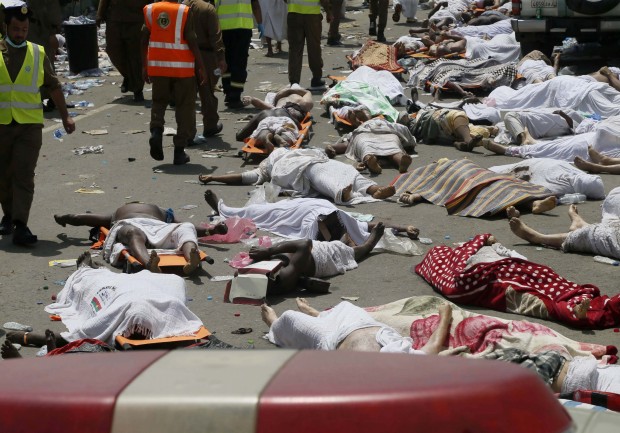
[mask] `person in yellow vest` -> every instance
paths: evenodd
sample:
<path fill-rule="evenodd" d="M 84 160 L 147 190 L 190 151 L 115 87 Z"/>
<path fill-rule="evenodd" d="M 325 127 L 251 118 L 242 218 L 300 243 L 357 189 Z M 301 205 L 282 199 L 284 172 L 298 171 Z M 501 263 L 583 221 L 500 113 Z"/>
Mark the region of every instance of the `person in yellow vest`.
<path fill-rule="evenodd" d="M 323 63 L 321 49 L 322 16 L 321 11 L 321 5 L 326 13 L 326 20 L 329 24 L 332 20 L 332 13 L 328 0 L 288 0 L 288 10 L 287 21 L 289 46 L 288 75 L 290 84 L 300 84 L 304 46 L 307 45 L 308 61 L 312 76 L 310 90 L 319 90 L 325 88 L 325 82 L 322 78 Z"/>
<path fill-rule="evenodd" d="M 199 50 L 194 29 L 193 20 L 190 16 L 190 7 L 173 0 L 165 0 L 144 6 L 145 25 L 143 29 L 142 47 L 143 78 L 146 83 L 152 83 L 152 102 L 150 128 L 151 134 L 149 141 L 151 157 L 158 161 L 164 160 L 163 145 L 163 132 L 165 111 L 170 101 L 175 100 L 175 115 L 177 123 L 177 132 L 173 140 L 174 146 L 174 164 L 179 165 L 185 164 L 191 160 L 184 149 L 193 142 L 196 132 L 196 116 L 195 109 L 196 91 L 195 64 L 198 65 L 200 86 L 206 83 L 206 71 Z"/>
<path fill-rule="evenodd" d="M 225 97 L 225 103 L 229 109 L 240 109 L 244 107 L 241 98 L 247 78 L 247 65 L 252 34 L 255 18 L 262 38 L 262 14 L 258 0 L 214 0 L 222 32 L 222 36 L 225 48 L 225 59 L 229 70 L 222 74 L 222 84 Z"/>
<path fill-rule="evenodd" d="M 143 8 L 153 1 L 147 0 L 100 0 L 96 17 L 96 23 L 98 27 L 104 22 L 106 23 L 106 50 L 112 63 L 123 77 L 121 88 L 122 93 L 130 91 L 134 94 L 133 100 L 137 102 L 144 101 L 143 91 L 144 83 L 142 76 L 142 57 L 136 54 L 140 51 L 141 31 L 144 22 L 143 13 Z"/>
<path fill-rule="evenodd" d="M 0 223 L 0 235 L 13 234 L 13 243 L 17 245 L 29 245 L 37 242 L 37 236 L 32 233 L 27 225 L 34 194 L 34 177 L 39 154 L 42 144 L 43 112 L 39 87 L 48 89 L 51 97 L 59 110 L 66 133 L 75 132 L 75 123 L 68 113 L 60 83 L 53 72 L 52 67 L 43 47 L 27 41 L 30 11 L 23 1 L 15 0 L 3 0 L 7 30 L 6 38 L 0 42 L 0 144 L 0 202 L 4 214 Z"/>

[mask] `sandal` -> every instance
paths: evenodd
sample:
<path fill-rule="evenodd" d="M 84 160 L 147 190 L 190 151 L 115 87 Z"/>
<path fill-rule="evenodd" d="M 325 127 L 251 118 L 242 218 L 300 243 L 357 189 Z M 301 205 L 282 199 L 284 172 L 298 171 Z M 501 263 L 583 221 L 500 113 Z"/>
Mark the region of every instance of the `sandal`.
<path fill-rule="evenodd" d="M 232 334 L 243 335 L 243 334 L 247 334 L 253 332 L 253 329 L 251 328 L 238 328 L 237 330 L 231 331 Z"/>

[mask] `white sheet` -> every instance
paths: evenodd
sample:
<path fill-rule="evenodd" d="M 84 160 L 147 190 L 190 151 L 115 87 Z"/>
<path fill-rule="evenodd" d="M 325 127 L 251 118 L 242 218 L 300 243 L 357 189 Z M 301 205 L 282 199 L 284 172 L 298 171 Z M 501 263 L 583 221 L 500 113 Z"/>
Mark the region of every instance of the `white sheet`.
<path fill-rule="evenodd" d="M 481 59 L 491 58 L 496 60 L 500 63 L 517 62 L 521 55 L 520 45 L 515 38 L 514 32 L 507 34 L 500 34 L 487 41 L 476 37 L 464 36 L 467 41 L 465 57 L 469 59 L 474 59 L 483 58 Z"/>

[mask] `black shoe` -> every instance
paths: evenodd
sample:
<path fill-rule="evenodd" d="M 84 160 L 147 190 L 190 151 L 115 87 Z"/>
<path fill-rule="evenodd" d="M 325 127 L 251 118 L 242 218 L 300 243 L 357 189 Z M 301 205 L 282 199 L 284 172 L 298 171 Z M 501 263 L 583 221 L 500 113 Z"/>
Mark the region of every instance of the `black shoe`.
<path fill-rule="evenodd" d="M 18 245 L 30 245 L 36 243 L 38 239 L 36 235 L 34 235 L 26 225 L 22 223 L 15 225 L 15 229 L 13 235 L 13 244 Z"/>
<path fill-rule="evenodd" d="M 0 222 L 0 235 L 8 235 L 14 232 L 14 225 L 10 216 L 6 215 L 4 216 L 3 216 Z"/>
<path fill-rule="evenodd" d="M 191 160 L 190 159 L 189 155 L 181 148 L 175 148 L 174 153 L 173 165 L 182 165 L 187 163 Z"/>
<path fill-rule="evenodd" d="M 231 100 L 228 102 L 226 102 L 226 106 L 230 109 L 239 110 L 239 109 L 243 109 L 245 106 L 241 100 L 239 99 L 235 100 Z"/>
<path fill-rule="evenodd" d="M 320 78 L 313 78 L 311 81 L 310 90 L 321 90 L 325 88 L 325 81 Z"/>
<path fill-rule="evenodd" d="M 223 126 L 222 122 L 218 122 L 216 126 L 214 128 L 204 129 L 203 133 L 203 137 L 208 137 L 213 136 L 218 134 L 223 130 Z"/>
<path fill-rule="evenodd" d="M 127 93 L 128 91 L 128 85 L 127 80 L 128 79 L 124 78 L 122 83 L 120 89 L 122 93 Z"/>
<path fill-rule="evenodd" d="M 337 47 L 341 47 L 345 45 L 339 40 L 335 39 L 329 39 L 328 37 L 327 44 L 328 46 Z"/>
<path fill-rule="evenodd" d="M 144 98 L 143 91 L 138 91 L 134 92 L 133 100 L 136 102 L 143 102 L 144 100 Z"/>
<path fill-rule="evenodd" d="M 154 160 L 159 161 L 164 161 L 163 144 L 163 128 L 151 128 L 151 136 L 149 140 L 150 150 L 150 155 Z"/>
<path fill-rule="evenodd" d="M 369 28 L 369 33 L 367 33 L 371 36 L 376 36 L 377 34 L 376 26 L 376 22 L 371 20 Z"/>
<path fill-rule="evenodd" d="M 379 42 L 383 43 L 387 42 L 387 40 L 384 35 L 384 33 L 383 31 L 379 31 L 377 34 L 377 36 L 376 41 Z"/>

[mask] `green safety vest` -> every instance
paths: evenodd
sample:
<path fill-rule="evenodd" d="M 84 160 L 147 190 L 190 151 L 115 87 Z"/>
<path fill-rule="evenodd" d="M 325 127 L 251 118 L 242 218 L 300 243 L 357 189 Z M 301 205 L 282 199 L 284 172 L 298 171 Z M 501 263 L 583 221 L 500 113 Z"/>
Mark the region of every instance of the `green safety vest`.
<path fill-rule="evenodd" d="M 218 0 L 216 3 L 216 8 L 219 20 L 221 30 L 240 29 L 253 29 L 254 25 L 254 17 L 250 0 Z"/>
<path fill-rule="evenodd" d="M 288 12 L 303 14 L 311 14 L 315 15 L 317 14 L 321 14 L 320 4 L 319 0 L 288 0 Z"/>
<path fill-rule="evenodd" d="M 14 83 L 12 82 L 4 61 L 4 57 L 0 54 L 0 124 L 7 125 L 14 120 L 21 124 L 43 124 L 44 117 L 39 89 L 44 80 L 44 62 L 45 52 L 42 46 L 27 41 L 27 53 L 21 69 Z"/>

